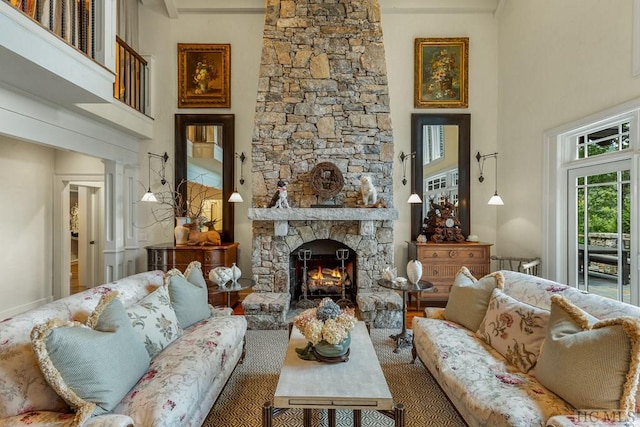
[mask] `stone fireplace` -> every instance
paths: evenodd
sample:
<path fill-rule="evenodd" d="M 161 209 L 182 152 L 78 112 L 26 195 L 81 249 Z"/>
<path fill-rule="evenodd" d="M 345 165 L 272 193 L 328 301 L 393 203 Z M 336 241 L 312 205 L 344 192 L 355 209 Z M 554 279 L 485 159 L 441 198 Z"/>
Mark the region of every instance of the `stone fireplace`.
<path fill-rule="evenodd" d="M 383 39 L 378 0 L 267 0 L 251 157 L 252 161 L 253 198 L 249 216 L 253 221 L 252 273 L 256 283 L 253 291 L 285 294 L 296 298 L 295 275 L 291 273 L 291 256 L 310 242 L 328 239 L 344 245 L 354 251 L 353 267 L 354 293 L 372 292 L 384 266 L 393 265 L 393 221 L 399 216 L 393 206 L 393 165 L 394 153 Z M 341 191 L 329 200 L 324 199 L 310 186 L 310 175 L 314 166 L 322 162 L 332 162 L 340 171 L 345 181 Z M 360 181 L 364 175 L 370 176 L 386 208 L 365 207 L 360 197 Z M 270 203 L 280 180 L 286 182 L 291 209 L 270 208 Z"/>

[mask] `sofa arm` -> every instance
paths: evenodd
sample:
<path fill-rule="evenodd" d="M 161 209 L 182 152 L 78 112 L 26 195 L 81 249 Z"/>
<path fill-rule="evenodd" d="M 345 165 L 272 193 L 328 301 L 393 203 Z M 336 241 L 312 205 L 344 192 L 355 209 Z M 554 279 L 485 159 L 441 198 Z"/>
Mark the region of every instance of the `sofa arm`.
<path fill-rule="evenodd" d="M 444 308 L 438 307 L 428 307 L 424 309 L 425 317 L 434 319 L 445 320 L 444 313 Z"/>
<path fill-rule="evenodd" d="M 628 427 L 640 427 L 640 414 L 636 413 L 627 420 L 623 420 L 617 417 L 613 414 L 607 419 L 603 417 L 598 417 L 598 414 L 590 414 L 589 413 L 582 415 L 575 414 L 569 415 L 560 415 L 551 417 L 546 423 L 546 427 Z"/>
<path fill-rule="evenodd" d="M 35 411 L 27 413 L 0 419 L 0 427 L 22 427 L 26 426 L 33 427 L 69 427 L 73 425 L 74 419 L 74 414 L 48 411 Z M 82 427 L 134 427 L 134 421 L 129 416 L 118 414 L 107 414 L 98 416 L 91 418 L 84 423 Z"/>
<path fill-rule="evenodd" d="M 211 314 L 211 317 L 219 317 L 228 316 L 233 314 L 233 309 L 229 307 L 225 307 L 217 306 L 215 307 L 211 305 L 209 305 L 210 310 Z"/>

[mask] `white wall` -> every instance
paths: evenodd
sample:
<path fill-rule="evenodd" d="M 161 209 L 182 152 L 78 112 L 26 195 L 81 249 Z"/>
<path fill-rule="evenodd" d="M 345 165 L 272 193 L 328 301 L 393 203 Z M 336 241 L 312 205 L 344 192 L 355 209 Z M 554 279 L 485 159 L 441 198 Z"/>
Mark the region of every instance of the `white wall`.
<path fill-rule="evenodd" d="M 237 187 L 246 202 L 235 205 L 235 238 L 240 244 L 238 250 L 238 264 L 241 269 L 249 271 L 251 266 L 252 222 L 247 219 L 247 210 L 250 206 L 252 185 L 250 156 L 258 78 L 264 18 L 262 13 L 213 15 L 204 13 L 192 14 L 181 14 L 178 19 L 170 20 L 161 4 L 140 9 L 140 49 L 142 54 L 153 53 L 155 58 L 156 94 L 154 140 L 141 143 L 141 179 L 146 183 L 147 171 L 146 152 L 162 153 L 166 150 L 170 155 L 169 164 L 174 162 L 174 114 L 224 114 L 231 113 L 235 115 L 235 140 L 236 152 L 244 152 L 249 158 L 244 165 L 245 185 Z M 177 109 L 177 43 L 231 43 L 231 108 L 199 109 Z M 169 227 L 155 226 L 142 229 L 147 241 L 140 241 L 141 246 L 173 241 L 173 226 Z M 140 226 L 152 223 L 149 212 L 150 207 L 140 204 Z M 138 267 L 146 271 L 146 263 L 142 262 Z M 170 180 L 174 182 L 172 174 Z"/>
<path fill-rule="evenodd" d="M 411 112 L 454 113 L 467 112 L 472 114 L 472 152 L 494 150 L 496 142 L 497 80 L 497 24 L 492 14 L 431 14 L 417 13 L 413 9 L 409 12 L 392 11 L 381 15 L 386 51 L 396 158 L 394 173 L 394 206 L 400 210 L 400 218 L 395 225 L 395 259 L 402 273 L 407 261 L 406 241 L 410 239 L 410 211 L 406 202 L 410 192 L 410 185 L 402 186 L 402 167 L 397 157 L 401 151 L 411 152 L 410 123 Z M 173 158 L 173 115 L 177 113 L 200 113 L 204 114 L 233 113 L 236 118 L 236 150 L 250 154 L 264 19 L 262 13 L 240 14 L 181 14 L 175 21 L 168 18 L 161 5 L 140 8 L 141 53 L 153 52 L 156 62 L 156 73 L 160 87 L 153 141 L 139 151 L 168 152 Z M 470 36 L 470 103 L 468 109 L 424 110 L 413 109 L 413 85 L 414 39 L 418 37 L 459 37 Z M 231 43 L 232 100 L 230 109 L 177 109 L 177 71 L 176 60 L 177 43 Z M 239 243 L 239 265 L 241 269 L 249 269 L 251 265 L 252 231 L 251 222 L 247 218 L 247 210 L 250 206 L 252 182 L 250 172 L 251 164 L 250 159 L 245 164 L 245 183 L 239 190 L 246 203 L 236 204 L 235 225 L 236 239 Z M 494 240 L 495 209 L 488 209 L 475 196 L 477 179 L 472 184 L 472 231 L 488 241 Z M 173 237 L 167 228 L 153 227 L 148 229 L 148 241 L 141 244 L 166 242 Z M 141 206 L 141 224 L 149 220 L 144 211 L 149 208 Z M 141 163 L 140 177 L 146 177 L 146 161 Z M 472 181 L 478 171 L 472 168 Z"/>
<path fill-rule="evenodd" d="M 418 13 L 414 10 L 410 13 L 383 13 L 382 18 L 391 104 L 391 114 L 395 149 L 394 178 L 394 205 L 399 211 L 399 220 L 395 223 L 394 232 L 395 259 L 399 274 L 403 274 L 408 260 L 406 241 L 410 240 L 410 209 L 406 202 L 411 192 L 410 182 L 402 186 L 402 167 L 398 158 L 399 152 L 411 153 L 411 113 L 429 114 L 471 113 L 471 150 L 472 156 L 478 150 L 484 153 L 494 152 L 497 141 L 497 23 L 492 14 L 434 14 Z M 414 39 L 430 37 L 469 37 L 469 107 L 465 109 L 417 109 L 413 107 L 414 93 Z M 478 183 L 479 170 L 474 158 L 471 163 L 471 233 L 478 235 L 482 241 L 495 242 L 495 207 L 487 207 L 486 202 L 492 194 L 493 184 L 489 178 L 482 186 Z"/>
<path fill-rule="evenodd" d="M 72 152 L 59 150 L 55 150 L 55 173 L 61 175 L 79 175 L 104 174 L 104 163 L 99 159 Z"/>
<path fill-rule="evenodd" d="M 542 144 L 544 131 L 636 98 L 640 95 L 640 79 L 632 76 L 632 0 L 529 0 L 531 1 L 506 1 L 500 13 L 499 76 L 499 191 L 505 203 L 499 210 L 497 221 L 498 252 L 505 255 L 522 256 L 540 255 L 542 246 L 542 210 L 547 202 L 542 192 Z"/>
<path fill-rule="evenodd" d="M 5 137 L 0 135 L 0 183 L 0 197 L 3 201 L 3 209 L 0 209 L 0 247 L 0 269 L 3 273 L 0 282 L 0 319 L 37 306 L 51 299 L 52 293 L 52 218 L 54 153 L 52 149 Z"/>

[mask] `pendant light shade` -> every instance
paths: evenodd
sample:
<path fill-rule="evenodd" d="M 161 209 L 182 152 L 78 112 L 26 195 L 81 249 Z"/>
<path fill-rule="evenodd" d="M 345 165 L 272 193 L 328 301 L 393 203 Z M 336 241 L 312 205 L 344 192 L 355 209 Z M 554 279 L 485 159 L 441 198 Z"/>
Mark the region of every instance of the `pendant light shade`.
<path fill-rule="evenodd" d="M 228 200 L 228 202 L 233 203 L 242 203 L 243 201 L 243 199 L 239 192 L 235 191 L 231 194 L 231 195 Z"/>
<path fill-rule="evenodd" d="M 151 190 L 150 187 L 148 190 L 143 196 L 141 200 L 141 201 L 146 202 L 158 202 L 157 198 Z"/>
<path fill-rule="evenodd" d="M 422 201 L 418 194 L 416 193 L 412 193 L 408 199 L 407 202 L 409 204 L 415 204 L 422 203 Z"/>
<path fill-rule="evenodd" d="M 500 196 L 496 192 L 490 199 L 488 202 L 489 205 L 504 205 L 504 203 Z"/>

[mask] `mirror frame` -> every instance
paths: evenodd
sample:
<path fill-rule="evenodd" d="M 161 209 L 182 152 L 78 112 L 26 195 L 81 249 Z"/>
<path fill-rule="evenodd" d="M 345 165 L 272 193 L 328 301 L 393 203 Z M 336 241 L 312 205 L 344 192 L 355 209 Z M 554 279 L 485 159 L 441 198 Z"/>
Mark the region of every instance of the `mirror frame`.
<path fill-rule="evenodd" d="M 175 181 L 176 185 L 187 178 L 187 143 L 186 130 L 188 125 L 216 125 L 223 126 L 223 166 L 222 213 L 223 217 L 222 222 L 221 241 L 225 243 L 234 241 L 234 204 L 227 201 L 233 191 L 235 160 L 235 141 L 234 126 L 235 116 L 231 114 L 175 114 Z M 183 198 L 186 198 L 186 185 L 180 189 Z"/>
<path fill-rule="evenodd" d="M 418 160 L 423 158 L 422 127 L 426 125 L 455 125 L 459 126 L 458 174 L 458 218 L 461 223 L 462 233 L 466 238 L 470 233 L 470 114 L 425 114 L 413 113 L 411 119 L 411 142 L 412 152 L 415 152 L 415 158 L 411 165 L 411 172 L 413 189 L 423 199 L 423 167 L 416 167 Z M 411 209 L 411 238 L 414 242 L 422 230 L 423 219 L 422 214 L 423 204 L 429 202 L 424 200 L 422 204 L 412 204 Z"/>

